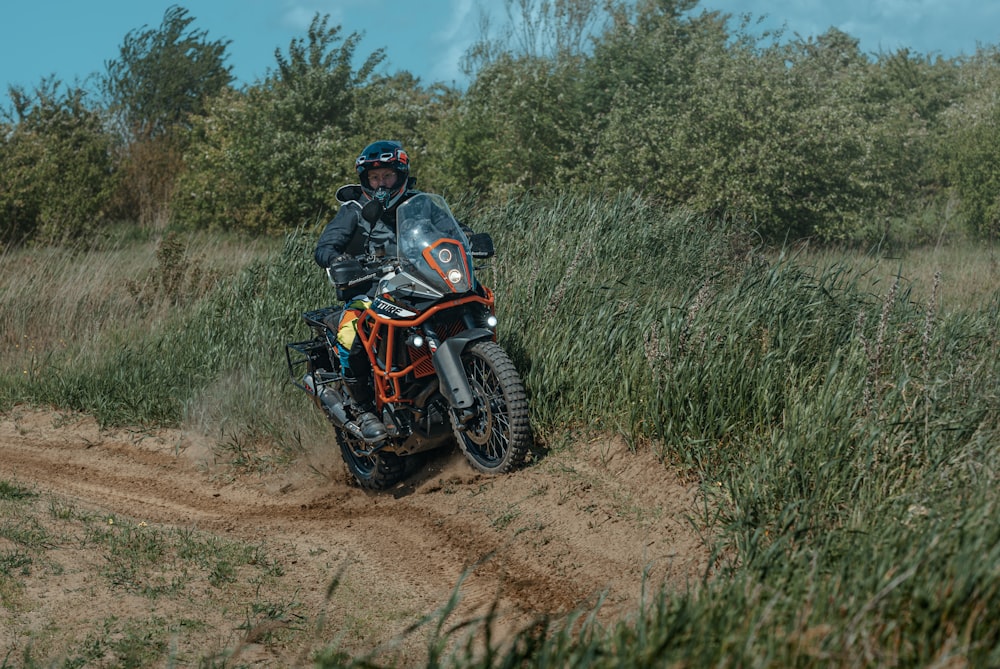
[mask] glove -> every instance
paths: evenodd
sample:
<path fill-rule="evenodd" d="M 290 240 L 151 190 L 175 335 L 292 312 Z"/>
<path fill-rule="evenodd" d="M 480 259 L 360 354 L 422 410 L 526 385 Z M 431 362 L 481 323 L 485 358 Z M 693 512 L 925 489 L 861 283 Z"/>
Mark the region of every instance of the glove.
<path fill-rule="evenodd" d="M 345 254 L 340 254 L 332 259 L 330 262 L 331 267 L 335 265 L 339 264 L 352 259 L 351 255 Z"/>

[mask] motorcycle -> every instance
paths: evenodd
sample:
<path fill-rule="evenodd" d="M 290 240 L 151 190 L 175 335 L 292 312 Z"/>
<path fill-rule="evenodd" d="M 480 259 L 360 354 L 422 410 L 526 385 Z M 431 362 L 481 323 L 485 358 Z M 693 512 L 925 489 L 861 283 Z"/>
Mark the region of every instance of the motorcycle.
<path fill-rule="evenodd" d="M 362 413 L 345 385 L 343 348 L 338 348 L 337 331 L 344 306 L 330 306 L 301 314 L 312 338 L 286 344 L 287 367 L 293 384 L 307 393 L 331 422 L 346 466 L 361 488 L 386 490 L 411 474 L 417 465 L 415 456 L 455 441 L 474 468 L 488 474 L 503 474 L 523 464 L 531 443 L 527 398 L 523 383 L 509 356 L 497 342 L 493 292 L 477 280 L 475 262 L 494 257 L 493 241 L 487 233 L 466 236 L 442 196 L 421 192 L 397 207 L 397 256 L 363 255 L 334 265 L 326 271 L 339 300 L 350 301 L 359 295 L 372 296 L 356 321 L 357 336 L 370 363 L 376 410 L 386 428 L 384 434 L 366 441 L 358 422 Z M 364 207 L 363 216 L 371 222 L 382 212 L 375 200 Z"/>

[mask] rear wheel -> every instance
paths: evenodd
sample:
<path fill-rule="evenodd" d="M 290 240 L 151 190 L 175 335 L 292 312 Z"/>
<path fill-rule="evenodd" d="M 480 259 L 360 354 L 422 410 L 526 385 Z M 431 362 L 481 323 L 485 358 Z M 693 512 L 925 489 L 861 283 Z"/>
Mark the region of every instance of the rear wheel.
<path fill-rule="evenodd" d="M 451 420 L 458 444 L 472 465 L 481 472 L 492 474 L 505 473 L 522 464 L 528 452 L 531 442 L 527 399 L 523 384 L 512 362 L 504 350 L 493 341 L 480 341 L 470 345 L 462 355 L 462 363 L 470 383 L 475 401 L 472 417 L 464 421 L 461 410 L 451 410 Z"/>
<path fill-rule="evenodd" d="M 361 440 L 341 429 L 336 429 L 337 439 L 347 469 L 361 487 L 370 490 L 384 490 L 394 485 L 403 479 L 407 475 L 405 459 L 393 453 L 385 452 L 368 456 L 360 455 L 355 451 L 367 450 L 368 446 Z"/>

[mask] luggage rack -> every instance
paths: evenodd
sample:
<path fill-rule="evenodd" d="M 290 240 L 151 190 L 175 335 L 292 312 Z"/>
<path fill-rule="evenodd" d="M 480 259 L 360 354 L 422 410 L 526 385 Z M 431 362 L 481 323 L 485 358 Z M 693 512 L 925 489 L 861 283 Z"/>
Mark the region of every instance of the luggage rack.
<path fill-rule="evenodd" d="M 340 311 L 340 306 L 331 306 L 303 313 L 302 318 L 313 330 L 315 336 L 311 339 L 288 343 L 286 345 L 286 360 L 291 381 L 296 387 L 310 393 L 303 380 L 308 371 L 322 368 L 329 371 L 329 377 L 316 379 L 317 386 L 328 383 L 336 377 L 334 362 L 331 358 L 329 346 L 334 343 L 328 337 L 335 336 L 326 323 L 326 319 Z"/>
<path fill-rule="evenodd" d="M 302 314 L 302 318 L 310 327 L 328 329 L 325 319 L 343 310 L 341 306 L 330 306 L 306 312 Z"/>

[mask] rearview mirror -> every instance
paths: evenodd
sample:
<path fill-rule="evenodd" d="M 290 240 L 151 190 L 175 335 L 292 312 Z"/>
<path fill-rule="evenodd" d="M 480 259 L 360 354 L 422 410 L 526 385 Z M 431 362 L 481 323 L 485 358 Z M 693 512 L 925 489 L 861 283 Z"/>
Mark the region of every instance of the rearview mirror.
<path fill-rule="evenodd" d="M 492 238 L 488 233 L 475 233 L 470 236 L 469 241 L 473 258 L 477 258 L 484 259 L 494 257 L 495 250 Z"/>
<path fill-rule="evenodd" d="M 368 222 L 372 224 L 377 222 L 384 212 L 384 207 L 380 201 L 373 199 L 364 205 L 362 209 L 362 217 Z"/>

